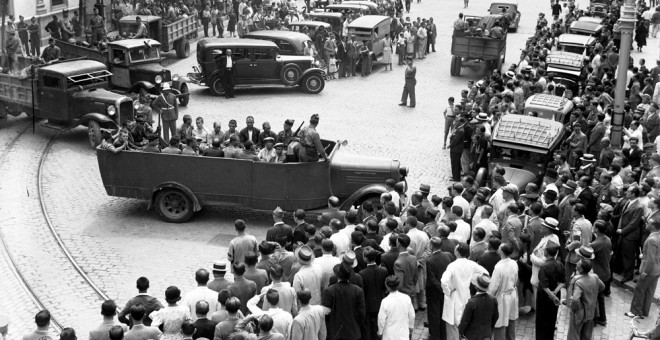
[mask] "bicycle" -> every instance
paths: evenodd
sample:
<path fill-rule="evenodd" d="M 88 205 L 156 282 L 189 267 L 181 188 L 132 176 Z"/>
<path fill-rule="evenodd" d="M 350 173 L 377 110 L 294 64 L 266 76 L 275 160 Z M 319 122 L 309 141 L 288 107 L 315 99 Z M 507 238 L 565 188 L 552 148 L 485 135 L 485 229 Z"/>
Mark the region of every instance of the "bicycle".
<path fill-rule="evenodd" d="M 647 336 L 644 332 L 640 332 L 637 327 L 636 323 L 638 323 L 637 319 L 640 317 L 636 316 L 630 320 L 631 333 L 628 339 L 628 340 L 639 339 L 648 339 L 648 334 Z"/>

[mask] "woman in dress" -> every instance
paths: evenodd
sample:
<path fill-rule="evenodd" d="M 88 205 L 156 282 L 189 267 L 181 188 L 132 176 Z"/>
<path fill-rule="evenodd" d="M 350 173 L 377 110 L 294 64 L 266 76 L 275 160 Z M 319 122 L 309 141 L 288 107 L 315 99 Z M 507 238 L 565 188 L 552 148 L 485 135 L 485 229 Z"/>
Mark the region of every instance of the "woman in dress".
<path fill-rule="evenodd" d="M 407 42 L 406 49 L 406 58 L 413 58 L 414 54 L 415 48 L 414 49 L 415 43 L 416 33 L 412 27 L 408 27 L 410 28 L 408 30 L 409 34 L 406 38 L 406 44 Z"/>
<path fill-rule="evenodd" d="M 227 25 L 227 29 L 230 35 L 230 37 L 234 37 L 235 36 L 236 26 L 236 21 L 237 19 L 235 13 L 232 11 L 229 15 L 229 20 Z"/>
<path fill-rule="evenodd" d="M 386 69 L 387 71 L 387 66 L 388 64 L 391 71 L 392 69 L 392 43 L 391 39 L 389 35 L 387 35 L 386 38 L 385 43 L 383 47 L 383 61 L 386 65 Z"/>
<path fill-rule="evenodd" d="M 158 327 L 162 325 L 163 334 L 160 340 L 183 340 L 183 336 L 181 332 L 181 326 L 185 320 L 191 320 L 190 312 L 187 306 L 180 306 L 176 303 L 182 298 L 180 296 L 181 292 L 176 286 L 171 286 L 166 289 L 165 294 L 166 301 L 168 304 L 165 308 L 152 312 L 150 315 L 153 327 Z"/>

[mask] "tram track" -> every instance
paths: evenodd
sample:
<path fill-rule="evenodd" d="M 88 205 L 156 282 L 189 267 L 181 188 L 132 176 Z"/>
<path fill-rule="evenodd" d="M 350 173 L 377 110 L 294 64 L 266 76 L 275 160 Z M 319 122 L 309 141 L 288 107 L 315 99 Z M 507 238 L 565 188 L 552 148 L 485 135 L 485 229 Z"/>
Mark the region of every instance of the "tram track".
<path fill-rule="evenodd" d="M 0 251 L 4 256 L 11 272 L 36 308 L 40 310 L 47 309 L 51 312 L 51 327 L 56 333 L 60 333 L 64 327 L 74 327 L 78 332 L 92 326 L 78 319 L 78 313 L 87 310 L 97 312 L 102 302 L 110 299 L 80 266 L 59 235 L 49 214 L 43 190 L 43 169 L 48 156 L 58 137 L 69 129 L 36 137 L 48 140 L 37 141 L 39 147 L 32 149 L 32 155 L 26 157 L 26 163 L 36 164 L 36 172 L 30 171 L 29 167 L 23 170 L 27 185 L 22 194 L 15 191 L 10 183 L 0 189 L 9 191 L 8 197 L 16 196 L 20 200 L 22 195 L 27 195 L 22 199 L 29 203 L 24 211 L 30 218 L 16 218 L 16 224 L 4 229 L 0 226 Z M 24 137 L 31 126 L 27 126 L 14 136 L 0 156 L 0 168 L 9 163 L 12 153 L 19 154 L 27 141 L 30 137 Z M 79 304 L 75 303 L 67 304 L 68 297 L 54 296 L 51 292 L 58 288 L 63 288 L 74 293 L 77 299 L 86 305 L 77 310 Z M 50 279 L 56 286 L 60 283 L 65 287 L 50 287 L 41 276 L 35 276 L 34 271 L 50 273 L 56 268 L 65 276 Z M 34 227 L 25 237 L 15 231 L 22 227 Z M 37 192 L 38 202 L 34 202 L 29 191 Z M 96 318 L 97 313 L 85 313 L 88 318 Z M 84 338 L 87 333 L 82 331 L 77 337 Z M 41 221 L 35 226 L 31 226 L 31 221 Z M 20 250 L 33 250 L 32 254 Z M 0 198 L 6 198 L 6 192 Z M 24 246 L 20 242 L 29 243 Z"/>

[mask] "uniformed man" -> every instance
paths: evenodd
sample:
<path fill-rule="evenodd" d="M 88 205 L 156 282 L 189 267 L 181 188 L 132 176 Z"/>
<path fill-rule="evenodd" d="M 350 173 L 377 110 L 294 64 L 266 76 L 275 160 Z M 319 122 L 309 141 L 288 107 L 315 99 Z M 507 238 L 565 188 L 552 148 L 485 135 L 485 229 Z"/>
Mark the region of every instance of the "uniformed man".
<path fill-rule="evenodd" d="M 163 133 L 165 140 L 170 140 L 170 133 L 174 136 L 176 133 L 176 122 L 178 118 L 178 101 L 175 94 L 172 93 L 169 83 L 165 82 L 162 86 L 162 90 L 161 95 L 156 98 L 152 104 L 155 111 L 160 113 L 160 119 L 162 119 Z"/>
<path fill-rule="evenodd" d="M 287 119 L 284 123 L 284 127 L 283 125 L 284 130 L 279 132 L 277 136 L 276 141 L 278 143 L 282 143 L 285 145 L 283 146 L 288 146 L 290 142 L 294 139 L 292 128 L 294 124 L 295 121 L 292 119 Z"/>
<path fill-rule="evenodd" d="M 8 57 L 7 61 L 7 65 L 11 73 L 18 72 L 18 55 L 21 54 L 21 44 L 20 40 L 16 36 L 16 31 L 8 31 L 9 34 L 5 42 L 5 48 Z"/>
<path fill-rule="evenodd" d="M 51 37 L 48 41 L 49 42 L 49 46 L 48 46 L 44 49 L 42 54 L 41 57 L 44 61 L 44 62 L 48 63 L 59 60 L 61 56 L 61 51 L 59 47 L 55 45 L 55 39 Z"/>
<path fill-rule="evenodd" d="M 48 23 L 45 27 L 45 31 L 49 33 L 50 33 L 51 37 L 55 39 L 61 39 L 60 23 L 58 21 L 58 17 L 55 15 L 52 16 L 52 21 Z"/>
<path fill-rule="evenodd" d="M 100 41 L 102 41 L 105 36 L 105 20 L 99 13 L 98 8 L 94 7 L 94 14 L 90 20 L 88 29 L 91 29 L 92 35 L 91 41 L 92 45 L 96 45 Z"/>
<path fill-rule="evenodd" d="M 322 158 L 327 161 L 327 156 L 320 139 L 320 136 L 316 130 L 316 128 L 319 122 L 319 114 L 313 114 L 310 119 L 310 124 L 301 130 L 300 135 L 300 141 L 301 147 L 299 151 L 299 158 L 300 162 L 314 162 Z"/>
<path fill-rule="evenodd" d="M 40 55 L 41 48 L 40 43 L 41 39 L 40 36 L 40 28 L 37 22 L 36 17 L 32 17 L 31 22 L 28 26 L 29 39 L 30 43 L 30 55 L 35 56 Z"/>
<path fill-rule="evenodd" d="M 28 33 L 28 23 L 24 21 L 24 17 L 21 15 L 19 15 L 19 21 L 16 25 L 19 37 L 24 49 L 27 56 L 30 56 L 30 50 L 28 40 L 29 42 Z"/>

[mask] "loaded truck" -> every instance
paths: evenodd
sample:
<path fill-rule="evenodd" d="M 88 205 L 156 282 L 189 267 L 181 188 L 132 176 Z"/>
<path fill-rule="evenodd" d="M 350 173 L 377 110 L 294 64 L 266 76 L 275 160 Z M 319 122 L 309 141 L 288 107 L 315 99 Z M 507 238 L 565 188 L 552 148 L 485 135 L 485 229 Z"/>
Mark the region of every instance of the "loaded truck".
<path fill-rule="evenodd" d="M 196 15 L 180 19 L 174 22 L 168 23 L 164 22 L 160 16 L 140 16 L 142 22 L 147 26 L 148 37 L 161 43 L 163 52 L 175 50 L 178 58 L 187 58 L 190 54 L 190 40 L 197 37 L 199 24 Z M 119 35 L 123 38 L 130 38 L 138 31 L 138 26 L 136 21 L 137 15 L 123 16 L 119 21 Z"/>
<path fill-rule="evenodd" d="M 46 119 L 49 127 L 66 128 L 82 125 L 88 128 L 90 146 L 95 147 L 102 142 L 101 128 L 116 129 L 125 122 L 134 120 L 134 104 L 131 98 L 108 90 L 108 78 L 112 75 L 103 63 L 93 60 L 64 61 L 45 65 L 32 65 L 33 59 L 19 57 L 19 63 L 23 71 L 19 74 L 0 74 L 0 118 L 8 115 L 17 116 L 24 113 L 37 119 Z"/>

